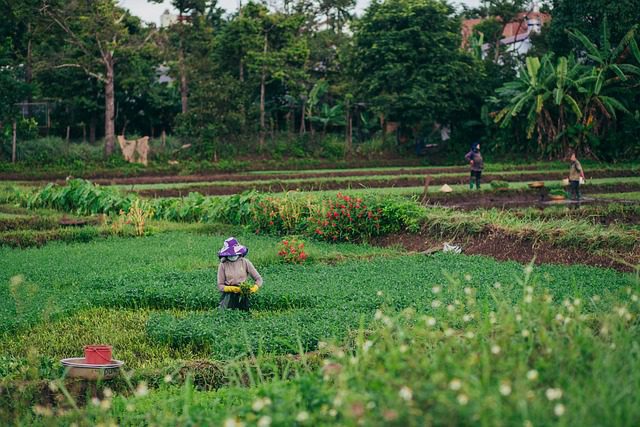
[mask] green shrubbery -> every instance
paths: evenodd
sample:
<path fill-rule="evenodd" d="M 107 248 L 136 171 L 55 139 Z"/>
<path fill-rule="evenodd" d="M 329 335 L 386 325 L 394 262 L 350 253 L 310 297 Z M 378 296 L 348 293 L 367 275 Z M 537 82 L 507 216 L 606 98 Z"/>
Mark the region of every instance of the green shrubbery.
<path fill-rule="evenodd" d="M 357 328 L 360 313 L 356 311 L 345 311 L 341 309 L 315 307 L 310 309 L 265 313 L 261 316 L 253 316 L 235 311 L 216 311 L 211 314 L 194 314 L 184 317 L 177 318 L 173 316 L 160 314 L 150 317 L 147 328 L 147 332 L 150 338 L 177 348 L 194 346 L 207 348 L 213 358 L 220 360 L 226 360 L 253 354 L 294 354 L 318 349 L 318 342 L 327 337 L 338 339 L 344 338 L 350 329 Z"/>
<path fill-rule="evenodd" d="M 374 196 L 363 198 L 353 198 L 339 194 L 334 200 L 317 200 L 311 196 L 289 193 L 282 197 L 274 197 L 257 193 L 235 195 L 224 199 L 205 197 L 197 193 L 191 193 L 188 197 L 180 199 L 158 199 L 142 203 L 144 209 L 153 210 L 155 218 L 164 220 L 222 222 L 248 226 L 257 233 L 284 234 L 304 234 L 332 241 L 361 241 L 385 233 L 403 230 L 407 225 L 416 228 L 423 208 L 410 200 L 399 198 L 385 198 Z M 122 195 L 117 190 L 94 185 L 89 181 L 74 178 L 64 186 L 49 185 L 33 194 L 19 193 L 17 197 L 28 208 L 52 208 L 80 214 L 117 214 L 121 210 L 128 211 L 136 197 L 132 194 Z"/>
<path fill-rule="evenodd" d="M 509 212 L 494 210 L 480 210 L 472 212 L 453 212 L 448 209 L 428 208 L 412 199 L 369 194 L 358 197 L 340 195 L 325 197 L 295 192 L 277 196 L 252 192 L 223 198 L 203 196 L 197 193 L 178 199 L 152 199 L 142 204 L 145 209 L 153 210 L 155 219 L 191 222 L 217 222 L 245 226 L 254 232 L 278 235 L 303 235 L 330 241 L 366 241 L 376 236 L 405 231 L 415 232 L 422 231 L 438 236 L 474 235 L 497 230 L 502 230 L 517 237 L 592 249 L 631 249 L 637 246 L 640 236 L 636 230 L 616 225 L 605 227 L 590 222 L 555 218 L 524 219 Z M 101 213 L 112 215 L 122 210 L 127 211 L 136 196 L 131 194 L 123 195 L 115 189 L 96 186 L 87 180 L 69 180 L 66 186 L 50 185 L 33 193 L 18 192 L 14 197 L 27 207 L 48 207 L 81 214 Z"/>
<path fill-rule="evenodd" d="M 260 358 L 239 365 L 235 376 L 237 385 L 202 393 L 188 382 L 182 386 L 164 386 L 149 393 L 145 385 L 138 385 L 131 396 L 103 396 L 104 401 L 58 419 L 62 424 L 81 419 L 95 424 L 113 422 L 124 425 L 152 420 L 159 425 L 189 424 L 328 425 L 474 425 L 479 423 L 489 425 L 635 425 L 640 417 L 640 402 L 635 391 L 640 383 L 637 322 L 640 311 L 637 287 L 599 289 L 589 286 L 573 289 L 567 284 L 543 284 L 529 268 L 504 282 L 505 274 L 487 278 L 488 283 L 479 283 L 485 269 L 472 277 L 455 277 L 423 283 L 424 306 L 396 310 L 384 304 L 364 318 L 366 326 L 356 325 L 352 334 L 339 339 L 317 342 L 323 362 L 321 367 L 298 370 L 292 379 L 263 374 Z M 283 324 L 274 333 L 269 319 L 255 319 L 241 313 L 227 313 L 214 317 L 195 315 L 180 319 L 156 317 L 153 333 L 165 333 L 183 339 L 208 342 L 215 351 L 232 355 L 263 350 L 300 352 L 294 336 L 278 338 L 296 328 Z M 284 318 L 307 325 L 316 320 L 284 314 Z M 329 309 L 328 322 L 340 323 Z M 308 329 L 309 343 L 316 340 L 313 329 Z M 262 331 L 262 335 L 253 336 L 251 330 Z"/>

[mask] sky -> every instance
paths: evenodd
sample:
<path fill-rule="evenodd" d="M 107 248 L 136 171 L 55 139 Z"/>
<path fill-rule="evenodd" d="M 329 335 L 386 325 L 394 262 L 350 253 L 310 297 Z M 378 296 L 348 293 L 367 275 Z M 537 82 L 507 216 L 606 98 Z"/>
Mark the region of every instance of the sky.
<path fill-rule="evenodd" d="M 170 0 L 165 0 L 163 4 L 150 3 L 145 0 L 119 0 L 119 4 L 123 7 L 129 9 L 132 14 L 138 16 L 145 22 L 152 22 L 159 24 L 161 14 L 167 9 L 173 11 Z M 236 10 L 238 6 L 239 0 L 219 0 L 219 6 L 228 11 Z M 480 0 L 452 0 L 451 3 L 456 4 L 463 3 L 474 7 L 480 4 Z M 356 10 L 359 14 L 369 4 L 369 0 L 357 0 L 357 5 Z"/>

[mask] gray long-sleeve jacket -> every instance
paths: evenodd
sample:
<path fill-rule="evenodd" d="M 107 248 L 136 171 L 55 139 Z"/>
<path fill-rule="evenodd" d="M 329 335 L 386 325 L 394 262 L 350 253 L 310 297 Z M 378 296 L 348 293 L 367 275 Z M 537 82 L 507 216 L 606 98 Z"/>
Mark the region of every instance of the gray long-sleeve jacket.
<path fill-rule="evenodd" d="M 251 276 L 258 286 L 262 286 L 263 282 L 262 278 L 252 263 L 247 258 L 240 258 L 234 262 L 220 262 L 217 275 L 217 286 L 220 292 L 224 292 L 224 286 L 229 286 L 238 285 L 246 281 L 248 276 Z"/>

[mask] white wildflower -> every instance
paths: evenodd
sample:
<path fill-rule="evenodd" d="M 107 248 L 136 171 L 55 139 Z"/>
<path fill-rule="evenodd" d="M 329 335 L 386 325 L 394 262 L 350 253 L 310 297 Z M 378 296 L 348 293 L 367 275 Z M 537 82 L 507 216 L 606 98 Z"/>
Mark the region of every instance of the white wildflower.
<path fill-rule="evenodd" d="M 548 388 L 545 392 L 547 399 L 551 401 L 561 399 L 563 394 L 562 390 L 559 388 Z"/>
<path fill-rule="evenodd" d="M 512 390 L 511 386 L 509 382 L 501 382 L 500 386 L 499 387 L 499 391 L 503 396 L 507 396 L 511 394 Z"/>
<path fill-rule="evenodd" d="M 554 410 L 554 414 L 559 417 L 563 415 L 565 412 L 565 407 L 563 404 L 559 403 L 555 405 Z"/>
<path fill-rule="evenodd" d="M 139 397 L 142 397 L 147 395 L 149 391 L 148 388 L 147 383 L 143 381 L 141 381 L 138 385 L 136 389 L 134 394 Z"/>
<path fill-rule="evenodd" d="M 363 350 L 365 353 L 373 346 L 373 342 L 370 340 L 368 340 L 363 343 Z"/>
<path fill-rule="evenodd" d="M 435 326 L 436 324 L 436 319 L 433 317 L 430 316 L 426 318 L 426 324 L 431 327 Z"/>
<path fill-rule="evenodd" d="M 448 312 L 452 312 L 456 309 L 455 308 L 452 304 L 448 304 L 450 305 L 446 305 L 448 306 L 446 307 Z"/>
<path fill-rule="evenodd" d="M 628 312 L 627 308 L 625 306 L 621 306 L 615 308 L 616 313 L 621 317 L 624 317 Z"/>
<path fill-rule="evenodd" d="M 501 350 L 501 347 L 497 345 L 493 345 L 491 348 L 491 353 L 495 355 L 496 355 L 500 354 Z"/>
<path fill-rule="evenodd" d="M 262 416 L 258 421 L 257 426 L 260 427 L 268 427 L 271 425 L 272 421 L 271 417 L 264 415 L 266 416 Z"/>
<path fill-rule="evenodd" d="M 457 391 L 461 389 L 462 385 L 462 381 L 458 379 L 452 379 L 449 384 L 449 388 L 454 391 Z"/>
<path fill-rule="evenodd" d="M 501 283 L 499 282 L 495 282 L 493 285 L 494 288 L 496 289 L 500 289 L 501 287 Z"/>
<path fill-rule="evenodd" d="M 538 379 L 538 371 L 534 369 L 527 371 L 527 379 L 531 381 L 534 381 Z"/>
<path fill-rule="evenodd" d="M 433 286 L 431 290 L 435 294 L 439 293 L 441 291 L 441 287 L 439 286 Z"/>
<path fill-rule="evenodd" d="M 265 405 L 263 399 L 259 398 L 255 400 L 252 405 L 252 409 L 254 412 L 258 412 L 262 410 L 263 409 Z"/>
<path fill-rule="evenodd" d="M 240 421 L 239 421 L 234 418 L 227 418 L 224 423 L 224 427 L 243 427 L 244 425 L 245 424 Z"/>
<path fill-rule="evenodd" d="M 529 330 L 525 329 L 521 331 L 521 335 L 526 338 L 530 336 L 530 334 Z"/>
<path fill-rule="evenodd" d="M 408 401 L 412 400 L 412 396 L 413 397 L 411 388 L 407 387 L 408 386 L 404 386 L 400 389 L 399 394 L 399 395 L 403 400 Z"/>
<path fill-rule="evenodd" d="M 438 300 L 433 300 L 431 304 L 432 308 L 437 308 L 441 306 L 441 302 Z"/>
<path fill-rule="evenodd" d="M 464 278 L 466 281 L 470 281 L 472 280 L 472 276 L 470 274 L 466 274 L 465 273 Z"/>
<path fill-rule="evenodd" d="M 309 418 L 309 413 L 306 411 L 302 411 L 298 413 L 296 417 L 296 421 L 303 423 L 307 421 Z"/>
<path fill-rule="evenodd" d="M 464 406 L 468 404 L 469 400 L 467 395 L 465 394 L 460 394 L 457 396 L 457 400 L 460 405 Z"/>

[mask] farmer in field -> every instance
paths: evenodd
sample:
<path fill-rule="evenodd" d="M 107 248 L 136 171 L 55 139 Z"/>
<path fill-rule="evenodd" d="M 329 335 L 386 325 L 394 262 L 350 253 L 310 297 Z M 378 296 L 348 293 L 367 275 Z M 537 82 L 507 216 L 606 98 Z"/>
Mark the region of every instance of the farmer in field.
<path fill-rule="evenodd" d="M 571 152 L 570 162 L 571 162 L 569 174 L 570 191 L 572 195 L 572 199 L 577 200 L 581 200 L 580 190 L 579 192 L 580 181 L 583 180 L 584 182 L 584 172 L 579 160 L 577 160 L 575 152 Z"/>
<path fill-rule="evenodd" d="M 245 246 L 240 245 L 234 237 L 230 237 L 224 241 L 222 249 L 217 253 L 220 260 L 217 276 L 217 284 L 218 288 L 221 293 L 221 298 L 219 307 L 223 309 L 228 308 L 249 311 L 249 299 L 248 295 L 243 295 L 242 290 L 240 285 L 246 282 L 249 275 L 256 283 L 251 287 L 250 292 L 255 293 L 263 285 L 263 280 L 252 263 L 246 257 L 248 250 Z"/>
<path fill-rule="evenodd" d="M 484 165 L 482 156 L 480 152 L 480 145 L 478 141 L 472 144 L 470 152 L 466 154 L 465 158 L 470 164 L 471 169 L 470 174 L 470 189 L 473 189 L 474 180 L 476 185 L 476 189 L 480 189 L 480 184 L 482 172 Z"/>

